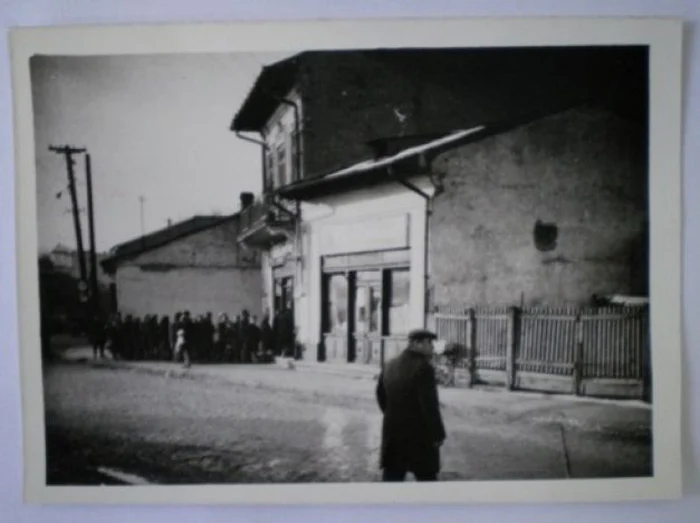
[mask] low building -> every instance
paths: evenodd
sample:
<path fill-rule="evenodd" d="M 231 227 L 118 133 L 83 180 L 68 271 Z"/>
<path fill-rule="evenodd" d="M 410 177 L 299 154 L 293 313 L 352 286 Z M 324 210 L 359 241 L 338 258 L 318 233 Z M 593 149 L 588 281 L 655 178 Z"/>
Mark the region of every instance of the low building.
<path fill-rule="evenodd" d="M 57 244 L 53 249 L 46 254 L 51 261 L 55 269 L 69 274 L 75 278 L 81 279 L 79 254 L 76 249 L 72 249 L 62 244 Z M 98 284 L 102 287 L 107 287 L 110 282 L 110 276 L 104 271 L 100 262 L 107 256 L 105 253 L 96 252 L 97 268 L 97 276 Z M 87 249 L 84 254 L 85 263 L 88 279 L 91 268 L 90 265 L 90 253 Z"/>
<path fill-rule="evenodd" d="M 236 243 L 236 239 L 240 232 L 240 214 L 228 216 L 197 216 L 114 247 L 102 264 L 104 268 L 114 278 L 115 308 L 124 315 L 129 314 L 140 317 L 147 315 L 173 315 L 177 312 L 187 310 L 194 316 L 210 312 L 214 315 L 224 312 L 233 317 L 246 309 L 252 314 L 260 315 L 262 311 L 262 289 L 259 254 Z"/>

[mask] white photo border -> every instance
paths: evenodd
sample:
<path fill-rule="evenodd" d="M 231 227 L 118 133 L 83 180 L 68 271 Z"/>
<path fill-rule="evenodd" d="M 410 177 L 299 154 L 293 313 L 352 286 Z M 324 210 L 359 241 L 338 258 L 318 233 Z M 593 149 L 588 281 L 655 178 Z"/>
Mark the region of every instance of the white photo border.
<path fill-rule="evenodd" d="M 17 268 L 24 463 L 24 501 L 47 504 L 287 504 L 435 504 L 623 501 L 679 498 L 682 490 L 681 449 L 681 201 L 681 116 L 682 20 L 667 18 L 534 17 L 530 18 L 496 18 L 273 22 L 243 22 L 228 24 L 193 24 L 19 28 L 10 32 L 15 132 Z M 485 481 L 389 484 L 377 483 L 90 487 L 47 486 L 45 479 L 45 434 L 41 363 L 40 346 L 37 251 L 36 179 L 35 150 L 29 60 L 33 54 L 70 55 L 114 55 L 170 53 L 254 52 L 389 47 L 508 47 L 557 45 L 649 45 L 650 83 L 649 191 L 653 401 L 653 476 L 648 478 L 527 481 Z"/>

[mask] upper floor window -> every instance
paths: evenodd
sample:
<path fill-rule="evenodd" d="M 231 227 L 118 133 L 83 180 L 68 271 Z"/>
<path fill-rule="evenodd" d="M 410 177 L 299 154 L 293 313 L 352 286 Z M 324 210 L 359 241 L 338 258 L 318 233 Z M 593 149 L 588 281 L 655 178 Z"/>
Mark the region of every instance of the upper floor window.
<path fill-rule="evenodd" d="M 281 187 L 287 184 L 287 150 L 285 140 L 281 140 L 277 145 L 276 151 L 277 161 L 277 182 L 276 186 Z"/>
<path fill-rule="evenodd" d="M 302 154 L 303 154 L 302 143 L 299 139 L 300 135 L 296 130 L 291 133 L 290 145 L 291 149 L 291 155 L 290 169 L 292 174 L 291 181 L 296 181 L 300 179 L 301 175 L 300 171 Z"/>
<path fill-rule="evenodd" d="M 274 180 L 275 176 L 275 168 L 274 153 L 269 147 L 265 147 L 265 170 L 264 177 L 265 175 L 264 186 L 265 190 L 272 190 L 275 186 Z"/>

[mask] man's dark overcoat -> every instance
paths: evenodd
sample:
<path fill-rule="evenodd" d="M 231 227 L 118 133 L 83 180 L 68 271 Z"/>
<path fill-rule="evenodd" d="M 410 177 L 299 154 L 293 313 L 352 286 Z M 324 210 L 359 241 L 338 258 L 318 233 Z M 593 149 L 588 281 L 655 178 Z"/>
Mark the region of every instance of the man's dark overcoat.
<path fill-rule="evenodd" d="M 380 407 L 384 414 L 382 429 L 382 440 L 380 464 L 383 469 L 403 470 L 417 474 L 436 474 L 440 468 L 439 444 L 445 439 L 445 431 L 439 407 L 437 388 L 434 369 L 428 357 L 407 349 L 386 364 L 380 375 L 376 389 L 376 396 Z"/>

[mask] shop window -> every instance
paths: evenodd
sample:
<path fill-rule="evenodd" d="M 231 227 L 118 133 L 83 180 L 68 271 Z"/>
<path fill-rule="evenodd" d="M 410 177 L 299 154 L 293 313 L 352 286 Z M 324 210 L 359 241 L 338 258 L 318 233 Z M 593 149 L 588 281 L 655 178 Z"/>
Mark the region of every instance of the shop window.
<path fill-rule="evenodd" d="M 348 302 L 348 281 L 346 275 L 342 274 L 334 274 L 329 276 L 328 291 L 328 298 L 326 302 L 328 323 L 328 332 L 332 334 L 338 334 L 347 332 L 348 324 L 348 312 L 347 308 Z"/>
<path fill-rule="evenodd" d="M 408 270 L 389 270 L 391 300 L 389 304 L 389 334 L 406 334 L 409 330 L 410 300 L 410 274 Z"/>

